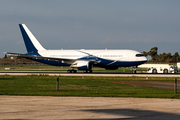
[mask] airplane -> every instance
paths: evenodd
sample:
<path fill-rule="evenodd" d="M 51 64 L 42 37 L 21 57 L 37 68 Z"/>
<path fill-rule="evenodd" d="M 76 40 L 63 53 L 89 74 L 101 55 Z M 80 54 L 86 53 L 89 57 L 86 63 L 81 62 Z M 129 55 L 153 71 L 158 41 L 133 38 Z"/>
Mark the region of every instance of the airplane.
<path fill-rule="evenodd" d="M 92 68 L 95 66 L 100 67 L 111 70 L 115 70 L 119 68 L 120 67 L 124 67 L 137 66 L 146 62 L 147 62 L 147 58 L 141 53 L 137 51 L 133 50 L 119 49 L 105 49 L 97 50 L 99 49 L 93 50 L 87 50 L 83 49 L 75 50 L 62 50 L 64 49 L 58 50 L 48 50 L 43 47 L 36 38 L 27 27 L 25 24 L 19 24 L 19 25 L 25 45 L 27 50 L 26 54 L 15 53 L 7 52 L 7 54 L 12 55 L 19 56 L 36 61 L 50 65 L 57 66 L 68 66 L 71 68 L 67 70 L 67 72 L 72 73 L 76 73 L 78 69 L 79 70 L 82 70 L 87 73 L 92 73 Z"/>

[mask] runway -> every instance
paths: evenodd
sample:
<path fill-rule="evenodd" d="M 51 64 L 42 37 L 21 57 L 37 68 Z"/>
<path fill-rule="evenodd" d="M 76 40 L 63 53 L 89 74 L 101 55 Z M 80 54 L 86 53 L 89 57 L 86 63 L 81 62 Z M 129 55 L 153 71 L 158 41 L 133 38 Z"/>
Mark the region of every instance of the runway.
<path fill-rule="evenodd" d="M 139 73 L 133 74 L 135 73 L 121 72 L 101 72 L 85 73 L 81 72 L 73 73 L 68 73 L 65 71 L 57 71 L 59 72 L 55 71 L 0 71 L 0 75 L 43 75 L 41 74 L 52 76 L 107 76 L 112 77 L 110 76 L 119 77 L 117 76 L 122 77 L 129 77 L 133 76 L 142 77 L 180 77 L 180 76 L 179 72 L 178 74 L 155 74 L 143 73 Z"/>

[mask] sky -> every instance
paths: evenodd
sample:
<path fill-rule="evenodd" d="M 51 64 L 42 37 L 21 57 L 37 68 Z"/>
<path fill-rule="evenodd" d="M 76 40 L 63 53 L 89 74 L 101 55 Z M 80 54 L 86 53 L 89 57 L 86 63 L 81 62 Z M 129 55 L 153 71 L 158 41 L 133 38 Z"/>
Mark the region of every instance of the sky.
<path fill-rule="evenodd" d="M 152 47 L 158 47 L 158 54 L 167 53 L 171 52 L 172 56 L 176 52 L 180 53 L 180 0 L 0 0 L 0 58 L 5 56 L 4 52 L 8 52 L 27 53 L 24 43 L 18 24 L 24 23 L 30 30 L 43 46 L 47 49 L 106 49 L 129 49 L 136 50 L 140 52 L 144 51 L 148 52 Z"/>

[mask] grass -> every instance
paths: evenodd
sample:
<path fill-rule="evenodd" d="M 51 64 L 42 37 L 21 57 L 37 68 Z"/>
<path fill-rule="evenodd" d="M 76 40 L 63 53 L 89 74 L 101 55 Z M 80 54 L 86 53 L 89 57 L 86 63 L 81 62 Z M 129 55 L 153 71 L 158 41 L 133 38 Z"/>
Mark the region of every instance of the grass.
<path fill-rule="evenodd" d="M 18 76 L 2 75 L 4 76 L 0 76 L 0 95 L 18 95 L 39 96 L 71 96 L 92 97 L 130 97 L 151 98 L 180 98 L 180 94 L 174 94 L 174 91 L 172 90 L 158 88 L 141 86 L 136 86 L 124 84 L 116 83 L 112 82 L 115 81 L 142 81 L 146 80 L 147 81 L 144 77 L 92 77 L 88 76 L 84 77 L 64 76 L 58 76 L 38 75 Z M 150 78 L 147 80 L 154 81 L 171 81 L 175 79 L 171 78 Z M 56 90 L 57 82 L 57 77 L 59 77 L 59 91 Z"/>
<path fill-rule="evenodd" d="M 51 71 L 58 71 L 56 70 L 61 71 L 66 70 L 69 68 L 67 67 L 59 67 L 47 65 L 0 65 L 0 70 L 3 71 L 6 69 L 4 68 L 8 68 L 12 71 L 16 70 L 17 71 L 24 71 L 22 70 L 31 71 L 39 71 L 37 70 L 42 71 L 48 71 L 46 70 Z"/>

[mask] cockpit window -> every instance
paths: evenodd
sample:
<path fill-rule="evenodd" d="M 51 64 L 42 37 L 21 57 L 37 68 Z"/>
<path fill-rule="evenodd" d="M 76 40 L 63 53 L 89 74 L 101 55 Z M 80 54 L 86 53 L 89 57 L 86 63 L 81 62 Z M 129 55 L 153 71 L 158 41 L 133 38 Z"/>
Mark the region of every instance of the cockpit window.
<path fill-rule="evenodd" d="M 141 57 L 145 55 L 142 54 L 136 54 L 136 57 Z"/>

